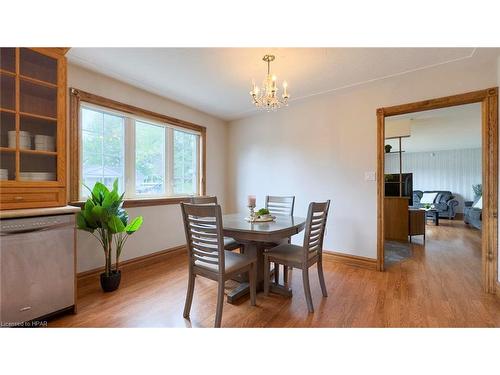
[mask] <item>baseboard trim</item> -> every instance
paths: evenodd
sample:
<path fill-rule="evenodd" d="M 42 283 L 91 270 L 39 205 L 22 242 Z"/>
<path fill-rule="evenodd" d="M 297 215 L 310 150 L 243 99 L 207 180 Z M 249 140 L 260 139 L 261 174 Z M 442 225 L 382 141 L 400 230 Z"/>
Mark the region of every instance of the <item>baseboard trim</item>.
<path fill-rule="evenodd" d="M 330 251 L 323 251 L 323 255 L 329 259 L 335 262 L 341 263 L 346 265 L 373 270 L 377 270 L 377 259 L 353 255 L 341 253 Z"/>
<path fill-rule="evenodd" d="M 161 261 L 178 254 L 186 251 L 186 245 L 181 245 L 149 254 L 122 261 L 119 268 L 123 271 L 126 270 L 130 270 L 146 266 L 156 262 Z M 77 278 L 78 283 L 84 282 L 90 279 L 94 279 L 99 277 L 100 273 L 104 272 L 104 266 L 98 268 L 78 273 Z"/>

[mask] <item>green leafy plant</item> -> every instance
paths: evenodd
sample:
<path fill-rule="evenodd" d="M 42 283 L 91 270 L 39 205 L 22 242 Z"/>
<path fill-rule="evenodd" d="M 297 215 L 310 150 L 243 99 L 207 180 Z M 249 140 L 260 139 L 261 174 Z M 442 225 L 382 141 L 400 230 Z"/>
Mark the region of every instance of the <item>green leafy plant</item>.
<path fill-rule="evenodd" d="M 128 214 L 123 208 L 123 195 L 118 195 L 118 179 L 115 179 L 111 192 L 104 184 L 97 182 L 91 191 L 86 185 L 85 187 L 92 193 L 77 216 L 77 225 L 78 229 L 86 231 L 92 234 L 99 242 L 103 248 L 105 257 L 105 273 L 108 277 L 113 271 L 118 272 L 119 268 L 119 260 L 124 246 L 129 236 L 139 230 L 143 222 L 143 217 L 139 216 L 129 222 Z M 115 265 L 113 270 L 112 262 L 113 242 L 115 246 Z"/>
<path fill-rule="evenodd" d="M 477 199 L 482 196 L 482 184 L 475 184 L 477 185 L 472 185 L 472 188 L 474 193 L 474 197 Z"/>
<path fill-rule="evenodd" d="M 256 214 L 259 216 L 265 215 L 269 214 L 269 210 L 265 208 L 262 208 L 258 210 Z"/>

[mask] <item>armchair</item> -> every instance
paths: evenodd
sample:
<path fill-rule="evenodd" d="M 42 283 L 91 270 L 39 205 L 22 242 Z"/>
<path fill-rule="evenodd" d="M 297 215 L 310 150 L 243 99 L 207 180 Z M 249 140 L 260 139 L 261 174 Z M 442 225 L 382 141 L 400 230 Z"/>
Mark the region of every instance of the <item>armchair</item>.
<path fill-rule="evenodd" d="M 464 214 L 464 222 L 480 230 L 481 230 L 482 226 L 482 209 L 473 207 L 475 204 L 479 199 L 478 197 L 475 201 L 467 201 L 463 203 L 465 203 Z"/>

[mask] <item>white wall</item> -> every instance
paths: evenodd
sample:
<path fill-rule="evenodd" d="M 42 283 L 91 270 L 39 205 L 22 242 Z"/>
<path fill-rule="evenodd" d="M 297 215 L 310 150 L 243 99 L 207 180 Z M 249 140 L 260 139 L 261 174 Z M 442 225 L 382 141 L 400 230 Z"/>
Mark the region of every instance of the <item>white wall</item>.
<path fill-rule="evenodd" d="M 474 197 L 472 185 L 481 184 L 482 173 L 481 164 L 482 155 L 481 148 L 474 148 L 472 149 L 451 150 L 427 152 L 404 152 L 402 158 L 402 165 L 403 173 L 413 173 L 413 190 L 444 190 L 451 191 L 455 196 L 459 203 L 455 211 L 463 213 L 464 201 L 473 201 Z M 399 154 L 385 154 L 385 169 L 386 173 L 399 173 Z"/>
<path fill-rule="evenodd" d="M 222 207 L 225 207 L 226 187 L 227 176 L 225 167 L 226 163 L 227 124 L 223 121 L 204 113 L 107 77 L 71 64 L 68 67 L 68 87 L 72 87 L 142 108 L 198 124 L 207 127 L 207 194 L 217 195 Z M 179 205 L 128 208 L 130 216 L 134 217 L 140 215 L 144 216 L 144 224 L 140 231 L 133 235 L 127 243 L 122 256 L 124 260 L 171 248 L 183 244 L 185 241 Z M 78 260 L 78 272 L 94 269 L 103 265 L 104 257 L 96 239 L 84 232 L 79 232 L 77 238 Z"/>
<path fill-rule="evenodd" d="M 378 81 L 372 83 L 292 102 L 289 107 L 276 112 L 264 113 L 231 122 L 229 128 L 228 168 L 230 185 L 228 192 L 229 211 L 243 210 L 247 194 L 257 194 L 261 206 L 265 194 L 295 194 L 297 198 L 297 215 L 305 215 L 308 202 L 331 199 L 332 203 L 325 241 L 325 249 L 367 257 L 376 258 L 376 182 L 364 180 L 364 172 L 376 170 L 376 108 L 488 88 L 497 85 L 497 55 L 484 58 L 473 58 Z"/>

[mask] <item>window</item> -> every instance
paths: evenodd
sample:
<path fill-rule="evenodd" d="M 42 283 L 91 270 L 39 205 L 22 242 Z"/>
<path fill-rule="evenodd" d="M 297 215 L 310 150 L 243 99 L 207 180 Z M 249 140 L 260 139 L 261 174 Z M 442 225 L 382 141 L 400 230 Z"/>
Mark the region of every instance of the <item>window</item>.
<path fill-rule="evenodd" d="M 111 187 L 115 179 L 118 178 L 120 190 L 123 191 L 125 179 L 124 172 L 124 118 L 119 116 L 113 115 L 101 111 L 83 108 L 81 114 L 82 122 L 82 181 L 85 186 L 81 186 L 81 195 L 85 197 L 88 193 L 86 186 L 90 188 L 98 181 L 103 182 L 106 186 Z"/>
<path fill-rule="evenodd" d="M 173 155 L 173 190 L 174 194 L 180 194 L 184 193 L 191 194 L 195 194 L 197 190 L 198 172 L 198 137 L 196 135 L 177 130 L 173 130 L 173 146 L 174 150 Z"/>
<path fill-rule="evenodd" d="M 166 177 L 167 174 L 165 169 L 166 161 L 165 142 L 166 134 L 165 127 L 136 121 L 135 126 L 136 137 L 135 138 L 135 190 L 137 195 L 165 195 L 166 191 L 165 187 Z"/>
<path fill-rule="evenodd" d="M 200 145 L 201 132 L 184 128 L 164 122 L 145 118 L 88 103 L 80 103 L 80 161 L 80 174 L 82 183 L 91 188 L 98 180 L 110 188 L 115 178 L 118 178 L 120 192 L 126 191 L 126 198 L 155 198 L 176 196 L 199 195 L 201 186 L 200 159 Z M 88 190 L 82 185 L 79 191 L 79 199 L 85 199 L 88 195 Z"/>

